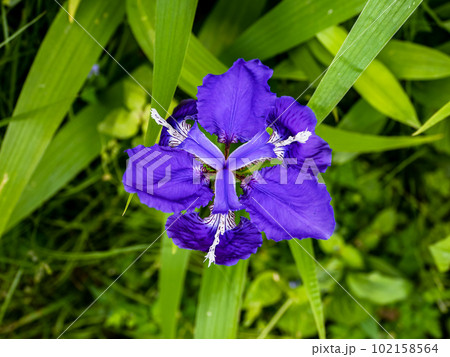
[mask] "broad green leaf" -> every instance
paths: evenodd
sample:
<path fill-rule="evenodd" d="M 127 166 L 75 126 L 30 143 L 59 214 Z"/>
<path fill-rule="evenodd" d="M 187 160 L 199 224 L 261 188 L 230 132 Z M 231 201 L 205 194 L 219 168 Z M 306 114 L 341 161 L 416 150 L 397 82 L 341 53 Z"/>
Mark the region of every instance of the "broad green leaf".
<path fill-rule="evenodd" d="M 360 99 L 356 104 L 352 106 L 339 123 L 337 127 L 341 130 L 349 131 L 368 134 L 378 134 L 385 124 L 386 122 L 386 117 L 382 114 L 369 105 L 364 99 Z"/>
<path fill-rule="evenodd" d="M 404 279 L 396 277 L 391 277 L 383 275 L 378 272 L 373 272 L 368 274 L 364 273 L 354 273 L 348 275 L 347 280 L 350 290 L 356 297 L 366 299 L 377 305 L 384 305 L 404 300 L 408 297 L 411 290 L 411 286 L 410 282 Z"/>
<path fill-rule="evenodd" d="M 205 47 L 215 55 L 219 55 L 223 49 L 231 45 L 238 36 L 250 25 L 258 19 L 266 4 L 267 0 L 219 0 L 205 21 L 197 37 Z"/>
<path fill-rule="evenodd" d="M 88 36 L 78 24 L 68 22 L 67 13 L 61 10 L 53 22 L 40 48 L 20 94 L 13 116 L 40 108 L 64 99 L 75 98 L 89 72 L 102 50 L 100 46 Z M 26 121 L 11 122 L 3 141 L 0 153 L 0 219 L 0 237 L 3 232 L 11 214 L 42 156 L 69 108 L 69 104 Z M 101 45 L 105 45 L 123 18 L 123 6 L 122 1 L 117 0 L 103 1 L 82 2 L 77 12 L 77 19 L 85 28 Z"/>
<path fill-rule="evenodd" d="M 450 116 L 450 101 L 449 101 L 440 109 L 427 120 L 417 131 L 413 133 L 413 135 L 417 135 L 422 133 L 438 123 Z"/>
<path fill-rule="evenodd" d="M 168 236 L 165 233 L 162 238 L 161 263 L 159 283 L 159 300 L 160 316 L 162 327 L 162 338 L 176 338 L 176 332 L 178 309 L 180 304 L 190 251 L 176 247 Z M 164 214 L 165 218 L 169 215 Z"/>
<path fill-rule="evenodd" d="M 373 60 L 371 64 L 367 67 L 354 84 L 354 88 L 360 93 L 363 98 L 375 108 L 382 113 L 405 124 L 415 127 L 420 125 L 414 108 L 407 95 L 393 74 L 378 60 Z M 338 54 L 339 50 L 347 37 L 346 31 L 340 27 L 330 27 L 317 35 L 320 42 L 334 55 Z"/>
<path fill-rule="evenodd" d="M 107 115 L 102 122 L 98 124 L 98 129 L 101 133 L 120 139 L 126 139 L 134 137 L 138 133 L 140 125 L 141 120 L 139 111 L 130 111 L 124 108 L 116 108 Z"/>
<path fill-rule="evenodd" d="M 284 79 L 302 81 L 306 81 L 308 78 L 305 72 L 297 67 L 292 60 L 293 59 L 288 58 L 277 65 L 274 69 L 274 73 L 272 77 L 274 79 Z"/>
<path fill-rule="evenodd" d="M 248 260 L 241 261 L 233 266 L 223 266 L 217 265 L 208 268 L 205 264 L 201 285 L 196 317 L 194 336 L 196 338 L 236 338 L 238 328 L 240 311 L 248 264 Z"/>
<path fill-rule="evenodd" d="M 440 272 L 447 272 L 450 268 L 450 236 L 429 246 L 430 251 L 437 266 Z"/>
<path fill-rule="evenodd" d="M 244 325 L 249 327 L 259 315 L 263 307 L 272 305 L 278 302 L 282 296 L 282 291 L 279 282 L 280 278 L 277 272 L 271 271 L 265 271 L 256 277 L 251 283 L 248 289 L 244 300 L 243 307 L 247 310 L 246 313 Z"/>
<path fill-rule="evenodd" d="M 323 70 L 312 54 L 310 50 L 307 46 L 303 45 L 290 52 L 289 57 L 292 61 L 297 69 L 303 71 L 306 75 L 309 81 L 314 87 L 315 83 L 314 82 L 316 78 L 320 76 Z"/>
<path fill-rule="evenodd" d="M 227 63 L 231 63 L 241 56 L 247 60 L 257 58 L 263 60 L 275 56 L 308 40 L 318 32 L 328 27 L 350 19 L 361 11 L 366 0 L 349 0 L 345 1 L 327 0 L 304 1 L 292 0 L 283 1 L 262 17 L 242 34 L 223 54 L 222 59 Z"/>
<path fill-rule="evenodd" d="M 369 0 L 360 15 L 323 78 L 308 105 L 315 111 L 319 124 L 329 114 L 385 45 L 420 4 L 422 0 Z M 409 120 L 415 121 L 416 117 Z"/>
<path fill-rule="evenodd" d="M 443 78 L 450 76 L 450 57 L 447 55 L 433 48 L 410 42 L 395 40 L 391 40 L 380 53 L 377 58 L 385 64 L 394 74 L 398 79 L 413 80 L 426 80 Z"/>
<path fill-rule="evenodd" d="M 446 104 L 449 100 L 450 86 L 450 78 L 443 79 L 432 81 L 426 81 L 414 82 L 412 86 L 412 97 L 420 103 L 428 107 L 440 108 Z"/>
<path fill-rule="evenodd" d="M 404 136 L 391 136 L 389 137 L 364 134 L 346 131 L 338 129 L 323 124 L 316 128 L 316 133 L 329 143 L 330 147 L 335 151 L 346 152 L 364 153 L 385 151 L 421 145 L 427 143 L 433 142 L 442 138 L 442 135 L 437 135 L 415 138 Z"/>
<path fill-rule="evenodd" d="M 197 86 L 202 84 L 203 77 L 210 73 L 215 74 L 221 74 L 228 69 L 206 49 L 194 35 L 191 35 L 178 86 L 191 97 L 196 97 L 197 91 Z M 130 26 L 137 41 L 149 60 L 153 63 L 154 43 L 154 31 L 155 8 L 156 0 L 127 0 L 127 14 L 130 21 Z"/>
<path fill-rule="evenodd" d="M 155 20 L 155 36 L 153 80 L 153 86 L 151 107 L 155 109 L 165 118 L 179 81 L 180 76 L 190 36 L 197 4 L 197 0 L 156 0 Z M 160 126 L 150 119 L 145 139 L 146 145 L 153 145 L 159 134 L 160 130 Z"/>
<path fill-rule="evenodd" d="M 314 251 L 311 239 L 298 240 L 294 239 L 289 240 L 289 245 L 297 266 L 297 268 L 303 281 L 313 314 L 319 337 L 322 339 L 326 338 L 325 331 L 324 311 L 319 288 L 319 285 L 316 272 L 316 264 L 314 256 Z M 297 318 L 301 319 L 301 315 Z"/>

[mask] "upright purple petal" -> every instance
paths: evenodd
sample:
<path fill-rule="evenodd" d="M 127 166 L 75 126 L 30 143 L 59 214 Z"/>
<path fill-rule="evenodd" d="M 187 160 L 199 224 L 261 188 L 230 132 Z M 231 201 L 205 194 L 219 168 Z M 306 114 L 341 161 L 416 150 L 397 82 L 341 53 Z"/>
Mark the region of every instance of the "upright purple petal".
<path fill-rule="evenodd" d="M 315 180 L 307 179 L 315 177 L 302 175 L 301 171 L 292 167 L 284 168 L 279 166 L 263 168 L 258 176 L 249 181 L 244 187 L 244 194 L 241 198 L 241 202 L 249 214 L 252 221 L 260 231 L 264 231 L 268 239 L 277 241 L 294 237 L 300 239 L 306 238 L 327 239 L 332 235 L 335 225 L 333 210 L 330 204 L 331 198 L 324 184 L 319 183 Z"/>
<path fill-rule="evenodd" d="M 209 180 L 203 175 L 202 164 L 196 160 L 194 156 L 180 149 L 155 145 L 151 147 L 145 147 L 140 145 L 135 148 L 126 150 L 130 158 L 123 179 L 123 183 L 126 191 L 130 193 L 137 193 L 140 201 L 150 207 L 166 212 L 179 212 L 183 210 L 192 210 L 197 207 L 204 206 L 212 199 L 213 193 L 209 186 Z"/>
<path fill-rule="evenodd" d="M 267 82 L 272 75 L 273 71 L 258 60 L 252 60 L 247 62 L 239 58 L 228 71 L 221 75 L 208 75 L 204 78 L 203 85 L 198 88 L 198 100 L 197 105 L 199 122 L 209 133 L 218 135 L 219 141 L 227 144 L 238 141 L 245 142 L 249 140 L 258 133 L 265 129 L 265 118 L 276 97 L 271 91 Z"/>
<path fill-rule="evenodd" d="M 197 101 L 193 99 L 187 99 L 182 101 L 181 101 L 179 105 L 175 108 L 171 116 L 167 120 L 169 124 L 176 128 L 179 124 L 181 122 L 187 117 L 194 119 L 196 119 L 197 109 L 196 105 Z M 165 127 L 163 127 L 161 133 L 160 138 L 159 145 L 164 146 L 169 146 L 170 135 Z"/>
<path fill-rule="evenodd" d="M 181 215 L 173 215 L 169 217 L 166 223 L 167 234 L 177 246 L 184 249 L 197 250 L 204 252 L 208 252 L 209 248 L 213 243 L 217 228 L 215 225 L 206 223 L 197 213 L 192 213 Z M 220 237 L 220 242 L 215 248 L 216 264 L 231 266 L 235 264 L 240 260 L 249 258 L 251 254 L 255 254 L 257 250 L 262 244 L 262 239 L 261 235 L 255 226 L 248 220 L 242 217 L 240 222 L 235 228 L 228 230 Z"/>
<path fill-rule="evenodd" d="M 215 186 L 215 193 L 213 213 L 216 214 L 220 213 L 227 214 L 229 210 L 234 211 L 239 210 L 243 207 L 240 202 L 236 193 L 236 183 L 234 175 L 228 167 L 227 165 L 222 169 L 217 171 Z"/>
<path fill-rule="evenodd" d="M 198 127 L 196 122 L 189 131 L 188 136 L 178 147 L 190 153 L 205 163 L 219 171 L 224 165 L 225 159 L 223 154 L 217 146 L 212 143 Z"/>
<path fill-rule="evenodd" d="M 309 107 L 301 105 L 293 97 L 281 97 L 276 100 L 274 107 L 270 112 L 267 118 L 267 125 L 273 128 L 275 134 L 279 136 L 281 140 L 285 140 L 290 136 L 294 136 L 299 132 L 307 130 L 313 133 L 305 144 L 295 142 L 285 147 L 284 158 L 293 158 L 297 160 L 297 165 L 301 167 L 304 163 L 306 159 L 312 159 L 320 172 L 325 172 L 327 167 L 331 165 L 331 150 L 328 144 L 318 136 L 314 132 L 317 121 L 313 112 Z"/>
<path fill-rule="evenodd" d="M 275 146 L 271 143 L 268 142 L 270 137 L 267 132 L 263 131 L 264 132 L 259 133 L 248 142 L 238 148 L 229 155 L 229 160 L 233 165 L 232 169 L 237 170 L 250 164 L 257 161 L 269 159 L 277 157 L 274 150 Z"/>

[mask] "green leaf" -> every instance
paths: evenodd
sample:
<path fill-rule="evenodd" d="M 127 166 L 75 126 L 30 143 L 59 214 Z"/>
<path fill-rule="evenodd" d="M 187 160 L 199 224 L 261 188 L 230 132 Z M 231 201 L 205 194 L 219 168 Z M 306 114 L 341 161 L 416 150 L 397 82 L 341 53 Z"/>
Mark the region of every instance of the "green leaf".
<path fill-rule="evenodd" d="M 197 86 L 201 85 L 204 77 L 208 74 L 220 74 L 228 70 L 224 65 L 207 50 L 195 36 L 191 35 L 178 86 L 189 95 L 195 98 L 197 93 Z M 155 10 L 156 0 L 127 0 L 127 13 L 133 33 L 137 41 L 149 60 L 153 63 L 154 43 L 154 36 L 155 32 L 154 28 Z"/>
<path fill-rule="evenodd" d="M 75 98 L 93 65 L 103 49 L 84 32 L 78 24 L 68 22 L 67 13 L 61 10 L 51 26 L 40 48 L 20 94 L 13 116 L 40 108 L 64 99 Z M 47 147 L 69 108 L 68 104 L 29 120 L 13 122 L 9 125 L 0 153 L 0 222 L 0 235 L 3 233 L 9 218 L 22 193 Z M 83 2 L 77 12 L 77 19 L 86 29 L 101 45 L 105 45 L 123 18 L 123 10 L 122 1 L 118 0 L 104 1 Z"/>
<path fill-rule="evenodd" d="M 248 260 L 240 261 L 234 266 L 213 266 L 204 268 L 196 317 L 194 336 L 196 338 L 236 338 L 238 327 L 242 296 L 245 283 L 248 264 Z"/>
<path fill-rule="evenodd" d="M 159 300 L 160 316 L 162 328 L 162 338 L 176 338 L 177 316 L 183 290 L 183 288 L 190 251 L 176 247 L 168 236 L 165 233 L 162 238 L 161 261 L 161 267 L 159 281 Z"/>
<path fill-rule="evenodd" d="M 391 40 L 380 53 L 377 58 L 383 62 L 394 74 L 398 79 L 413 80 L 426 80 L 443 78 L 450 76 L 450 57 L 439 51 L 426 46 L 410 42 L 395 40 Z"/>
<path fill-rule="evenodd" d="M 222 59 L 228 64 L 240 57 L 248 59 L 258 58 L 262 60 L 275 56 L 308 40 L 318 32 L 328 27 L 350 19 L 361 11 L 366 0 L 350 0 L 343 2 L 338 2 L 334 0 L 320 0 L 310 1 L 284 0 L 262 17 L 242 34 L 223 54 Z"/>
<path fill-rule="evenodd" d="M 316 263 L 314 257 L 314 251 L 311 239 L 298 240 L 294 239 L 289 240 L 289 245 L 297 266 L 298 270 L 303 281 L 313 314 L 319 337 L 322 339 L 326 338 L 325 333 L 325 329 L 323 305 L 321 299 L 318 281 L 316 271 Z"/>
<path fill-rule="evenodd" d="M 360 15 L 323 78 L 308 105 L 315 111 L 319 124 L 329 114 L 385 45 L 420 4 L 422 0 L 369 0 Z"/>
<path fill-rule="evenodd" d="M 243 306 L 247 311 L 244 325 L 249 327 L 259 315 L 263 307 L 272 305 L 279 301 L 282 296 L 282 292 L 278 282 L 279 282 L 280 278 L 277 272 L 271 271 L 265 271 L 256 277 L 251 283 L 247 291 L 244 301 Z"/>
<path fill-rule="evenodd" d="M 113 137 L 121 139 L 127 139 L 135 136 L 138 132 L 140 125 L 141 118 L 140 117 L 140 112 L 135 111 L 131 112 L 123 108 L 116 108 L 108 114 L 104 120 L 98 125 L 98 129 L 101 133 L 106 134 Z"/>
<path fill-rule="evenodd" d="M 219 55 L 223 49 L 231 45 L 238 36 L 250 25 L 258 19 L 266 4 L 267 0 L 261 0 L 257 1 L 251 0 L 219 0 L 205 21 L 199 33 L 198 38 L 212 54 Z"/>
<path fill-rule="evenodd" d="M 151 106 L 155 109 L 165 118 L 174 94 L 180 77 L 182 66 L 184 61 L 192 27 L 197 4 L 197 0 L 157 0 L 156 5 L 155 40 L 152 101 Z M 146 145 L 151 145 L 155 143 L 160 131 L 160 126 L 150 119 L 145 139 Z"/>
<path fill-rule="evenodd" d="M 437 266 L 440 272 L 447 272 L 450 268 L 450 236 L 429 246 L 430 251 Z"/>
<path fill-rule="evenodd" d="M 272 77 L 274 79 L 284 79 L 302 81 L 306 81 L 308 78 L 305 72 L 297 67 L 292 60 L 293 59 L 288 58 L 277 65 L 274 69 L 274 73 Z"/>
<path fill-rule="evenodd" d="M 69 22 L 73 23 L 73 19 L 76 15 L 77 10 L 80 4 L 81 0 L 68 0 L 68 9 L 67 9 L 70 15 L 68 15 L 69 17 Z"/>
<path fill-rule="evenodd" d="M 134 93 L 138 89 L 144 92 L 141 87 L 127 77 L 115 84 L 101 95 L 103 105 L 95 104 L 84 108 L 67 124 L 59 131 L 51 143 L 37 167 L 28 185 L 25 189 L 8 223 L 8 230 L 26 217 L 61 189 L 90 163 L 101 151 L 100 139 L 97 129 L 97 124 L 113 110 L 115 106 L 126 102 L 128 97 L 127 92 L 130 91 Z M 151 90 L 151 81 L 147 81 L 152 75 L 151 69 L 144 65 L 136 69 L 132 74 L 147 90 Z M 35 113 L 40 113 L 47 108 L 40 108 Z"/>
<path fill-rule="evenodd" d="M 356 294 L 356 297 L 366 299 L 378 305 L 384 305 L 404 300 L 409 296 L 411 289 L 411 284 L 406 280 L 401 278 L 385 276 L 377 272 L 373 272 L 368 274 L 360 273 L 349 274 L 347 278 L 347 282 L 352 293 Z"/>
<path fill-rule="evenodd" d="M 429 118 L 417 131 L 413 133 L 413 135 L 417 135 L 422 133 L 443 120 L 450 116 L 450 101 L 449 101 L 440 109 Z"/>
<path fill-rule="evenodd" d="M 438 140 L 442 138 L 442 135 L 437 135 L 413 138 L 404 136 L 390 136 L 390 137 L 371 135 L 345 131 L 322 124 L 316 128 L 316 133 L 329 143 L 330 147 L 335 151 L 346 152 L 364 153 L 385 151 L 409 147 L 420 145 Z"/>
<path fill-rule="evenodd" d="M 373 60 L 371 64 L 367 67 L 354 84 L 354 88 L 360 93 L 363 98 L 375 108 L 382 113 L 405 124 L 417 127 L 420 125 L 414 108 L 407 95 L 393 74 L 378 60 Z M 340 27 L 332 27 L 316 35 L 320 41 L 334 56 L 338 53 L 347 36 L 346 31 Z"/>
<path fill-rule="evenodd" d="M 101 150 L 100 138 L 97 129 L 97 124 L 110 110 L 104 106 L 98 105 L 92 105 L 83 110 L 72 120 L 60 130 L 49 146 L 23 192 L 12 214 L 8 223 L 8 229 L 10 229 L 51 197 L 63 187 L 91 162 L 94 158 L 98 156 Z"/>

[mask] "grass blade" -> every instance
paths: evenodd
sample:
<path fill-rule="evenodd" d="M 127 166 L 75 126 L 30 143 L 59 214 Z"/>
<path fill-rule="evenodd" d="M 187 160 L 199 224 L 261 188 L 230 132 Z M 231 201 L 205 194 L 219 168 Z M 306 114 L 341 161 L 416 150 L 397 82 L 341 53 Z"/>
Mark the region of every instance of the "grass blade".
<path fill-rule="evenodd" d="M 450 101 L 449 101 L 426 121 L 417 131 L 413 133 L 413 135 L 417 135 L 422 133 L 443 120 L 450 116 Z"/>
<path fill-rule="evenodd" d="M 422 0 L 369 0 L 326 73 L 308 104 L 315 111 L 319 124 L 329 114 L 385 45 L 420 4 Z"/>
<path fill-rule="evenodd" d="M 21 278 L 23 271 L 21 267 L 17 272 L 7 293 L 2 305 L 0 309 L 0 325 L 1 325 L 7 309 L 10 303 L 14 293 L 18 285 Z"/>
<path fill-rule="evenodd" d="M 154 62 L 154 69 L 152 99 L 151 105 L 164 117 L 165 116 L 173 97 L 180 77 L 182 66 L 184 61 L 192 27 L 197 4 L 197 0 L 158 0 L 156 3 L 155 41 Z M 145 140 L 146 145 L 152 145 L 156 140 L 160 131 L 160 126 L 156 124 L 153 120 L 150 119 Z"/>
<path fill-rule="evenodd" d="M 100 46 L 89 38 L 87 34 L 75 23 L 70 24 L 64 11 L 60 11 L 48 32 L 41 46 L 19 97 L 13 116 L 33 110 L 59 101 L 63 99 L 74 98 L 84 82 L 91 68 L 102 50 Z M 2 144 L 0 156 L 0 192 L 0 237 L 4 231 L 10 216 L 35 169 L 68 109 L 70 105 L 62 105 L 55 109 L 49 110 L 44 114 L 26 121 L 12 122 L 9 126 Z M 99 43 L 104 45 L 122 20 L 123 14 L 122 2 L 118 0 L 105 1 L 83 2 L 78 10 L 78 19 Z"/>
<path fill-rule="evenodd" d="M 196 338 L 236 338 L 242 301 L 242 295 L 245 283 L 248 264 L 248 260 L 240 261 L 236 266 L 212 266 L 208 268 L 205 266 L 203 274 L 197 311 L 194 336 Z"/>
<path fill-rule="evenodd" d="M 322 339 L 326 338 L 325 329 L 323 304 L 322 304 L 316 270 L 316 263 L 314 260 L 314 251 L 311 239 L 298 240 L 294 238 L 288 242 L 304 285 L 313 314 L 319 336 Z"/>
<path fill-rule="evenodd" d="M 227 63 L 231 63 L 239 57 L 243 57 L 247 60 L 257 58 L 263 60 L 272 57 L 298 45 L 313 37 L 316 33 L 330 26 L 343 22 L 358 14 L 367 0 L 349 0 L 345 1 L 325 0 L 306 1 L 290 0 L 284 0 L 244 32 L 223 54 L 222 59 Z"/>

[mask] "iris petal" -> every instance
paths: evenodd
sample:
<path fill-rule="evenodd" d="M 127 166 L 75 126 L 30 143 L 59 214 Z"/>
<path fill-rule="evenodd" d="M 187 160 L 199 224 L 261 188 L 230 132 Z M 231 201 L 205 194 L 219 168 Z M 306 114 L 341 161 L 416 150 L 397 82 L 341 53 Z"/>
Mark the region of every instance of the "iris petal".
<path fill-rule="evenodd" d="M 271 143 L 268 142 L 270 137 L 268 133 L 264 131 L 258 134 L 248 142 L 241 146 L 231 153 L 229 157 L 229 161 L 233 164 L 233 170 L 237 170 L 248 165 L 253 162 L 277 157 L 274 150 L 275 146 Z"/>
<path fill-rule="evenodd" d="M 217 146 L 212 143 L 198 127 L 196 122 L 193 127 L 189 130 L 187 138 L 177 147 L 182 149 L 194 155 L 202 161 L 219 171 L 224 165 L 225 160 L 223 154 Z"/>
<path fill-rule="evenodd" d="M 197 109 L 196 105 L 197 101 L 193 99 L 188 99 L 181 101 L 179 105 L 174 109 L 173 113 L 167 120 L 169 124 L 176 128 L 177 128 L 177 125 L 187 117 L 191 118 L 195 118 L 197 114 Z M 170 135 L 168 132 L 167 128 L 163 127 L 161 131 L 159 145 L 164 146 L 169 146 Z"/>
<path fill-rule="evenodd" d="M 215 253 L 216 257 L 215 260 L 217 264 L 230 266 L 236 264 L 239 260 L 249 258 L 251 254 L 255 254 L 257 250 L 262 244 L 262 239 L 261 235 L 257 229 L 250 221 L 245 218 L 241 217 L 241 221 L 235 228 L 226 231 L 220 238 L 220 243 L 216 246 Z M 208 224 L 196 213 L 191 213 L 182 215 L 173 215 L 169 217 L 166 224 L 167 234 L 177 246 L 184 249 L 197 250 L 207 253 L 214 240 L 216 229 L 214 225 Z"/>
<path fill-rule="evenodd" d="M 273 71 L 258 60 L 245 61 L 239 58 L 227 72 L 221 75 L 207 75 L 198 90 L 198 100 L 197 105 L 199 122 L 209 133 L 218 135 L 219 141 L 227 144 L 238 141 L 245 142 L 249 140 L 258 133 L 265 129 L 265 118 L 276 97 L 271 91 L 267 82 L 272 75 Z"/>
<path fill-rule="evenodd" d="M 126 151 L 130 158 L 123 179 L 123 183 L 126 191 L 130 193 L 136 193 L 142 203 L 150 207 L 166 212 L 179 212 L 183 210 L 192 210 L 197 207 L 204 206 L 212 199 L 213 193 L 209 186 L 209 182 L 204 176 L 202 170 L 202 164 L 196 160 L 194 156 L 180 149 L 155 145 L 151 147 L 140 146 Z"/>
<path fill-rule="evenodd" d="M 267 118 L 267 125 L 272 127 L 281 140 L 285 140 L 290 136 L 294 136 L 298 133 L 307 130 L 311 131 L 312 134 L 305 143 L 294 142 L 285 148 L 284 158 L 296 158 L 297 165 L 301 167 L 304 163 L 306 159 L 312 159 L 320 172 L 325 172 L 327 167 L 331 165 L 331 150 L 328 144 L 313 132 L 316 125 L 317 121 L 313 112 L 309 107 L 301 105 L 293 97 L 281 97 L 276 100 L 274 107 L 270 112 Z"/>
<path fill-rule="evenodd" d="M 284 168 L 280 166 L 264 168 L 259 172 L 259 178 L 251 179 L 244 187 L 244 194 L 241 198 L 241 202 L 249 214 L 252 221 L 260 230 L 265 232 L 268 239 L 277 241 L 285 239 L 297 238 L 301 239 L 306 238 L 327 239 L 332 235 L 335 225 L 333 210 L 330 204 L 331 198 L 324 184 L 319 183 L 311 176 L 304 175 L 296 168 L 292 167 Z"/>
<path fill-rule="evenodd" d="M 234 175 L 232 171 L 226 166 L 217 172 L 215 186 L 215 195 L 213 213 L 217 214 L 219 213 L 226 214 L 230 211 L 240 210 L 242 206 L 240 202 L 236 193 L 236 184 Z"/>

